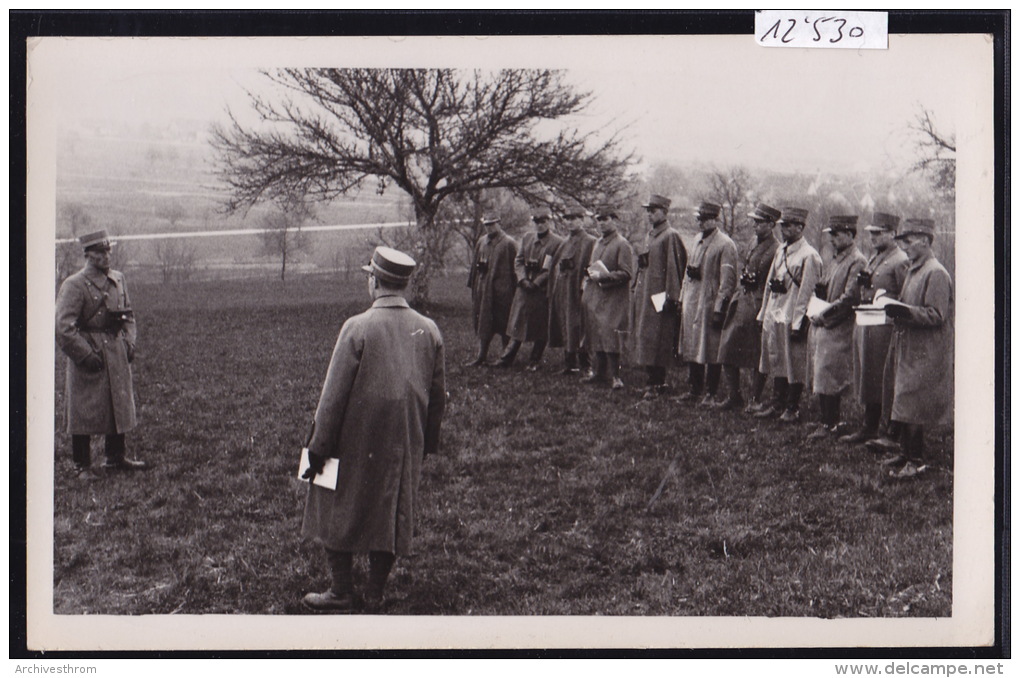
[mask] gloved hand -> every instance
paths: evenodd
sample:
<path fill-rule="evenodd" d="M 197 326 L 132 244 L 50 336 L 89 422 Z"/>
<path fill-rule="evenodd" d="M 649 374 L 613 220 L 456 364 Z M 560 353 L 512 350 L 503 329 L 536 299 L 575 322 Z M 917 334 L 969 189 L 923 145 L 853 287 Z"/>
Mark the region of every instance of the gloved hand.
<path fill-rule="evenodd" d="M 910 309 L 905 306 L 897 304 L 889 304 L 884 307 L 886 315 L 891 318 L 906 318 L 910 316 Z"/>
<path fill-rule="evenodd" d="M 312 481 L 314 477 L 322 472 L 328 457 L 318 455 L 310 451 L 308 452 L 309 463 L 309 467 L 302 476 L 302 479 Z"/>
<path fill-rule="evenodd" d="M 102 370 L 104 366 L 104 361 L 101 355 L 97 352 L 93 352 L 87 356 L 82 360 L 81 364 L 88 372 L 98 372 Z"/>
<path fill-rule="evenodd" d="M 799 329 L 795 329 L 791 328 L 790 333 L 790 341 L 795 342 L 799 342 L 805 340 L 807 336 L 809 323 L 808 319 L 805 317 Z"/>
<path fill-rule="evenodd" d="M 720 311 L 713 312 L 711 324 L 712 328 L 716 330 L 722 329 L 724 323 L 725 317 L 724 313 Z"/>
<path fill-rule="evenodd" d="M 129 363 L 132 363 L 135 355 L 135 346 L 130 342 L 125 341 L 126 345 L 127 359 Z"/>
<path fill-rule="evenodd" d="M 678 304 L 676 300 L 667 297 L 664 302 L 662 312 L 667 313 L 675 313 L 678 309 Z"/>

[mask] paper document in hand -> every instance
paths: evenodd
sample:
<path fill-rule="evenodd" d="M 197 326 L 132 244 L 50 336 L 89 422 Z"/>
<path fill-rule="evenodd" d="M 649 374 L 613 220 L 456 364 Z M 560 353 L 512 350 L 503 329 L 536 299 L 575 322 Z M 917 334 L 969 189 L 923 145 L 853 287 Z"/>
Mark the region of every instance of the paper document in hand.
<path fill-rule="evenodd" d="M 812 296 L 808 303 L 806 314 L 811 320 L 815 320 L 824 314 L 833 305 L 816 296 Z"/>
<path fill-rule="evenodd" d="M 329 489 L 336 490 L 338 482 L 339 460 L 335 458 L 327 458 L 326 462 L 321 473 L 317 474 L 312 481 L 315 485 Z M 307 483 L 307 479 L 301 478 L 310 466 L 309 453 L 308 448 L 302 448 L 300 462 L 297 477 Z"/>
<path fill-rule="evenodd" d="M 546 270 L 550 269 L 552 260 L 552 256 L 550 254 L 546 254 L 543 259 L 542 264 L 542 270 Z"/>
<path fill-rule="evenodd" d="M 596 260 L 587 269 L 590 277 L 597 279 L 609 274 L 609 270 L 601 260 Z"/>
<path fill-rule="evenodd" d="M 651 295 L 650 298 L 654 308 L 657 313 L 663 310 L 666 298 L 666 292 L 662 292 L 660 293 Z"/>

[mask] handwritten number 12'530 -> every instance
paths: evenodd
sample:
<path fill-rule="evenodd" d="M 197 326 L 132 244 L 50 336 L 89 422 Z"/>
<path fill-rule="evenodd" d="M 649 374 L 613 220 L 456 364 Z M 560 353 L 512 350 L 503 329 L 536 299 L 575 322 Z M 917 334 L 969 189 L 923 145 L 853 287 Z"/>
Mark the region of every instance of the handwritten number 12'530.
<path fill-rule="evenodd" d="M 814 32 L 813 42 L 819 42 L 822 38 L 822 31 L 828 28 L 825 24 L 832 21 L 837 33 L 836 37 L 828 40 L 829 43 L 836 43 L 844 38 L 844 30 L 848 23 L 845 19 L 837 17 L 823 17 L 812 21 L 810 18 L 804 18 L 804 23 L 811 26 Z M 764 42 L 769 37 L 780 40 L 784 44 L 794 42 L 794 37 L 791 35 L 800 24 L 794 19 L 777 20 L 759 39 Z M 858 38 L 864 36 L 864 29 L 860 26 L 853 26 L 847 31 L 846 36 L 852 38 Z M 780 36 L 784 20 L 790 24 Z"/>

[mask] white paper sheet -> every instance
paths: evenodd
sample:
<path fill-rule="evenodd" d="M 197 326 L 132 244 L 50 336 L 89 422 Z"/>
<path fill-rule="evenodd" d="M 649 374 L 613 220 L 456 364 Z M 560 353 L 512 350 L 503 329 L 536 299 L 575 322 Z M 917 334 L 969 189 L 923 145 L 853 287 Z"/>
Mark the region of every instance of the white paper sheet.
<path fill-rule="evenodd" d="M 316 475 L 313 480 L 314 484 L 332 490 L 336 490 L 338 482 L 339 460 L 335 458 L 328 458 L 323 468 L 322 472 Z M 309 454 L 308 448 L 302 448 L 300 462 L 297 477 L 305 482 L 310 482 L 306 479 L 302 478 L 305 472 L 310 467 Z"/>

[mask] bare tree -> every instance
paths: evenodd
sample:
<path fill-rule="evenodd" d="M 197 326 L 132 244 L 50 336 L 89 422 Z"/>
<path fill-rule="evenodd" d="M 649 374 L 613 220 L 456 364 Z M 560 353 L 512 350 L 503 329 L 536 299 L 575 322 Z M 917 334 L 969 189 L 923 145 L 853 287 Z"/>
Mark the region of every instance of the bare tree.
<path fill-rule="evenodd" d="M 713 171 L 710 177 L 712 197 L 722 206 L 722 230 L 731 236 L 735 234 L 738 212 L 749 204 L 749 197 L 752 187 L 752 178 L 746 169 L 739 167 L 733 167 L 723 171 Z"/>
<path fill-rule="evenodd" d="M 167 283 L 174 282 L 178 283 L 189 280 L 194 272 L 197 255 L 195 246 L 191 243 L 184 239 L 173 238 L 156 241 L 155 250 L 156 257 L 159 264 L 163 282 Z"/>
<path fill-rule="evenodd" d="M 955 135 L 946 135 L 937 128 L 933 114 L 930 110 L 923 108 L 917 114 L 913 123 L 909 126 L 916 136 L 916 151 L 919 158 L 912 167 L 913 171 L 919 172 L 926 176 L 935 190 L 944 197 L 951 200 L 955 198 L 956 158 L 956 146 Z"/>
<path fill-rule="evenodd" d="M 300 228 L 309 220 L 313 218 L 312 210 L 306 201 L 299 199 L 282 202 L 279 208 L 263 216 L 261 222 L 264 230 L 259 234 L 264 252 L 271 256 L 279 256 L 281 261 L 280 279 L 285 281 L 287 262 L 298 253 L 306 249 L 309 244 L 308 233 Z"/>
<path fill-rule="evenodd" d="M 286 92 L 279 100 L 250 93 L 250 102 L 262 123 L 248 128 L 233 117 L 230 126 L 213 128 L 213 143 L 219 155 L 219 173 L 231 189 L 230 210 L 247 209 L 259 201 L 275 201 L 298 193 L 325 201 L 358 188 L 371 179 L 380 193 L 393 184 L 411 197 L 419 238 L 415 255 L 420 264 L 412 289 L 416 301 L 427 301 L 432 268 L 440 262 L 448 222 L 436 220 L 440 207 L 449 198 L 491 188 L 506 188 L 533 203 L 566 198 L 590 205 L 599 195 L 617 191 L 632 157 L 621 153 L 618 136 L 564 129 L 551 132 L 549 123 L 582 113 L 593 97 L 566 84 L 562 71 L 513 69 L 494 71 L 435 69 L 282 69 L 265 74 Z"/>

